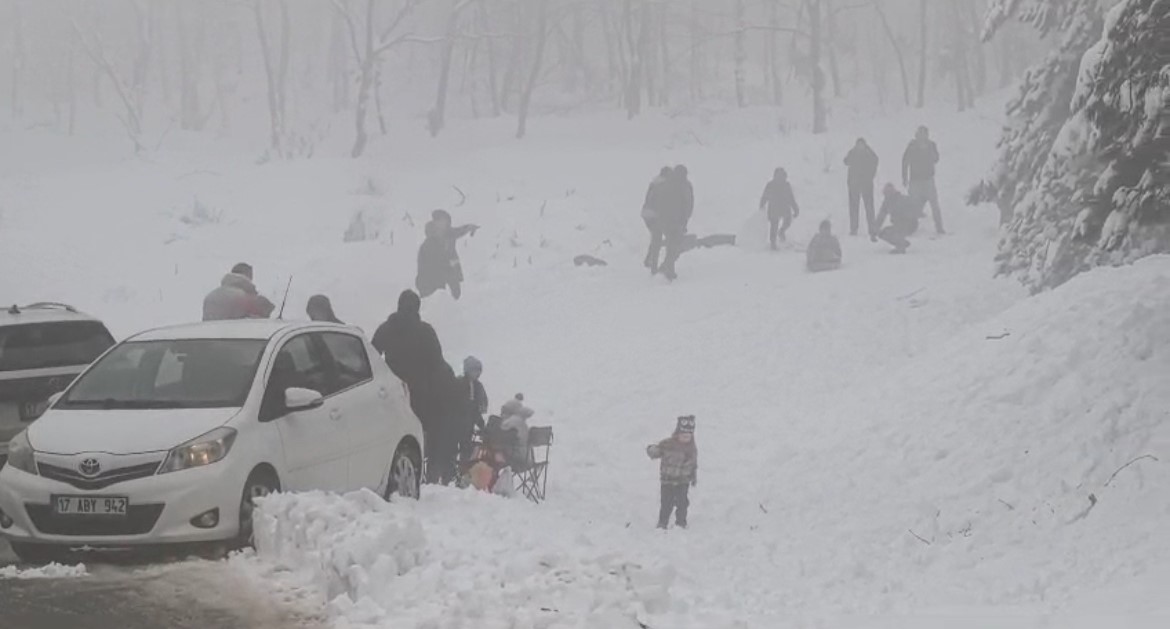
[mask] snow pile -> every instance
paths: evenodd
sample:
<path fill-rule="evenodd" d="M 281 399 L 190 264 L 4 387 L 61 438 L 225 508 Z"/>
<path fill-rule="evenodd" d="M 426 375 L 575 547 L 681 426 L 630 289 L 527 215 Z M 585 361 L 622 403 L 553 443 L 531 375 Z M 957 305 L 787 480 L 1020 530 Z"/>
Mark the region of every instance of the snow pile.
<path fill-rule="evenodd" d="M 51 563 L 44 566 L 35 568 L 21 569 L 16 566 L 0 566 L 0 579 L 16 579 L 20 580 L 35 579 L 48 579 L 84 577 L 88 575 L 87 567 L 83 564 L 71 565 L 64 565 L 57 563 Z"/>
<path fill-rule="evenodd" d="M 658 561 L 630 554 L 613 554 L 586 532 L 573 532 L 554 524 L 538 509 L 520 501 L 509 501 L 468 491 L 432 489 L 421 503 L 387 503 L 369 491 L 340 496 L 318 493 L 280 495 L 267 498 L 260 507 L 257 530 L 257 555 L 261 561 L 303 575 L 330 598 L 329 608 L 339 627 L 558 627 L 637 628 L 645 619 L 671 617 L 688 611 L 669 597 L 674 571 Z M 686 627 L 675 619 L 670 626 Z"/>

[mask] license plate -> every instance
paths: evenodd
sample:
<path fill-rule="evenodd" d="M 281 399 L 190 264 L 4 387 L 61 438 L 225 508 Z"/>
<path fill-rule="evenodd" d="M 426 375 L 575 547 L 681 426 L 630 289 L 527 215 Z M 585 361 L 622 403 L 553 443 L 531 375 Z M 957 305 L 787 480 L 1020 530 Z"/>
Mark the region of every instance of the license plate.
<path fill-rule="evenodd" d="M 125 497 L 99 497 L 77 496 L 52 496 L 53 512 L 58 515 L 105 516 L 123 517 L 127 515 L 129 500 Z"/>
<path fill-rule="evenodd" d="M 48 399 L 43 401 L 23 402 L 19 403 L 19 417 L 22 422 L 30 422 L 39 418 L 47 409 L 49 405 Z"/>

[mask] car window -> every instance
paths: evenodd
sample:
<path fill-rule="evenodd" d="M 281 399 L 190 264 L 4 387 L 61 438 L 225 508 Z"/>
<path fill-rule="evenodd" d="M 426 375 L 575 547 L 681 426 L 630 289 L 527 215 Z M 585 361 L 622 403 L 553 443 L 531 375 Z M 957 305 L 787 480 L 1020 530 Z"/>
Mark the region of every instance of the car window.
<path fill-rule="evenodd" d="M 300 388 L 309 389 L 325 395 L 330 395 L 330 381 L 328 365 L 314 344 L 312 336 L 305 334 L 293 338 L 284 345 L 274 359 L 273 368 L 269 381 L 269 388 L 281 392 L 289 388 Z"/>
<path fill-rule="evenodd" d="M 332 359 L 335 371 L 335 380 L 332 392 L 341 391 L 352 387 L 358 384 L 372 380 L 372 371 L 363 340 L 349 334 L 333 333 L 322 333 L 321 337 L 329 354 Z"/>
<path fill-rule="evenodd" d="M 10 371 L 82 365 L 88 365 L 114 344 L 114 340 L 104 326 L 98 321 L 66 321 L 45 323 L 23 324 L 0 327 L 0 371 Z"/>

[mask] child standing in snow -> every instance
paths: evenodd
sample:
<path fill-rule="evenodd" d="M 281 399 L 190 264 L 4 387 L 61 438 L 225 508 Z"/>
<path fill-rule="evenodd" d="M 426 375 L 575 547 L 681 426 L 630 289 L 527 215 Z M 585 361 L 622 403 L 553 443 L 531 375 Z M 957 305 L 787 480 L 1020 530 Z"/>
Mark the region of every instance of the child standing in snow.
<path fill-rule="evenodd" d="M 676 428 L 672 437 L 647 447 L 647 453 L 650 459 L 660 459 L 661 503 L 658 525 L 659 529 L 667 529 L 672 512 L 676 513 L 676 525 L 686 529 L 689 504 L 688 491 L 690 486 L 697 486 L 697 447 L 694 440 L 695 416 L 678 417 Z"/>

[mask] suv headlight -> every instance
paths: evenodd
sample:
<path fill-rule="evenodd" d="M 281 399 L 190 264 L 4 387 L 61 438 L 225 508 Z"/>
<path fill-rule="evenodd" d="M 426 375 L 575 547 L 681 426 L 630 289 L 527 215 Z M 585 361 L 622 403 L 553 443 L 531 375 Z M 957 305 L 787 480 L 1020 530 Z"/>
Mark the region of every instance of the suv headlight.
<path fill-rule="evenodd" d="M 27 429 L 19 433 L 10 440 L 8 444 L 8 456 L 7 465 L 14 468 L 30 474 L 38 475 L 35 462 L 35 453 L 28 438 Z"/>
<path fill-rule="evenodd" d="M 237 436 L 237 431 L 231 428 L 221 427 L 185 443 L 171 450 L 163 464 L 159 470 L 159 474 L 184 470 L 208 465 L 218 462 L 227 456 Z"/>

